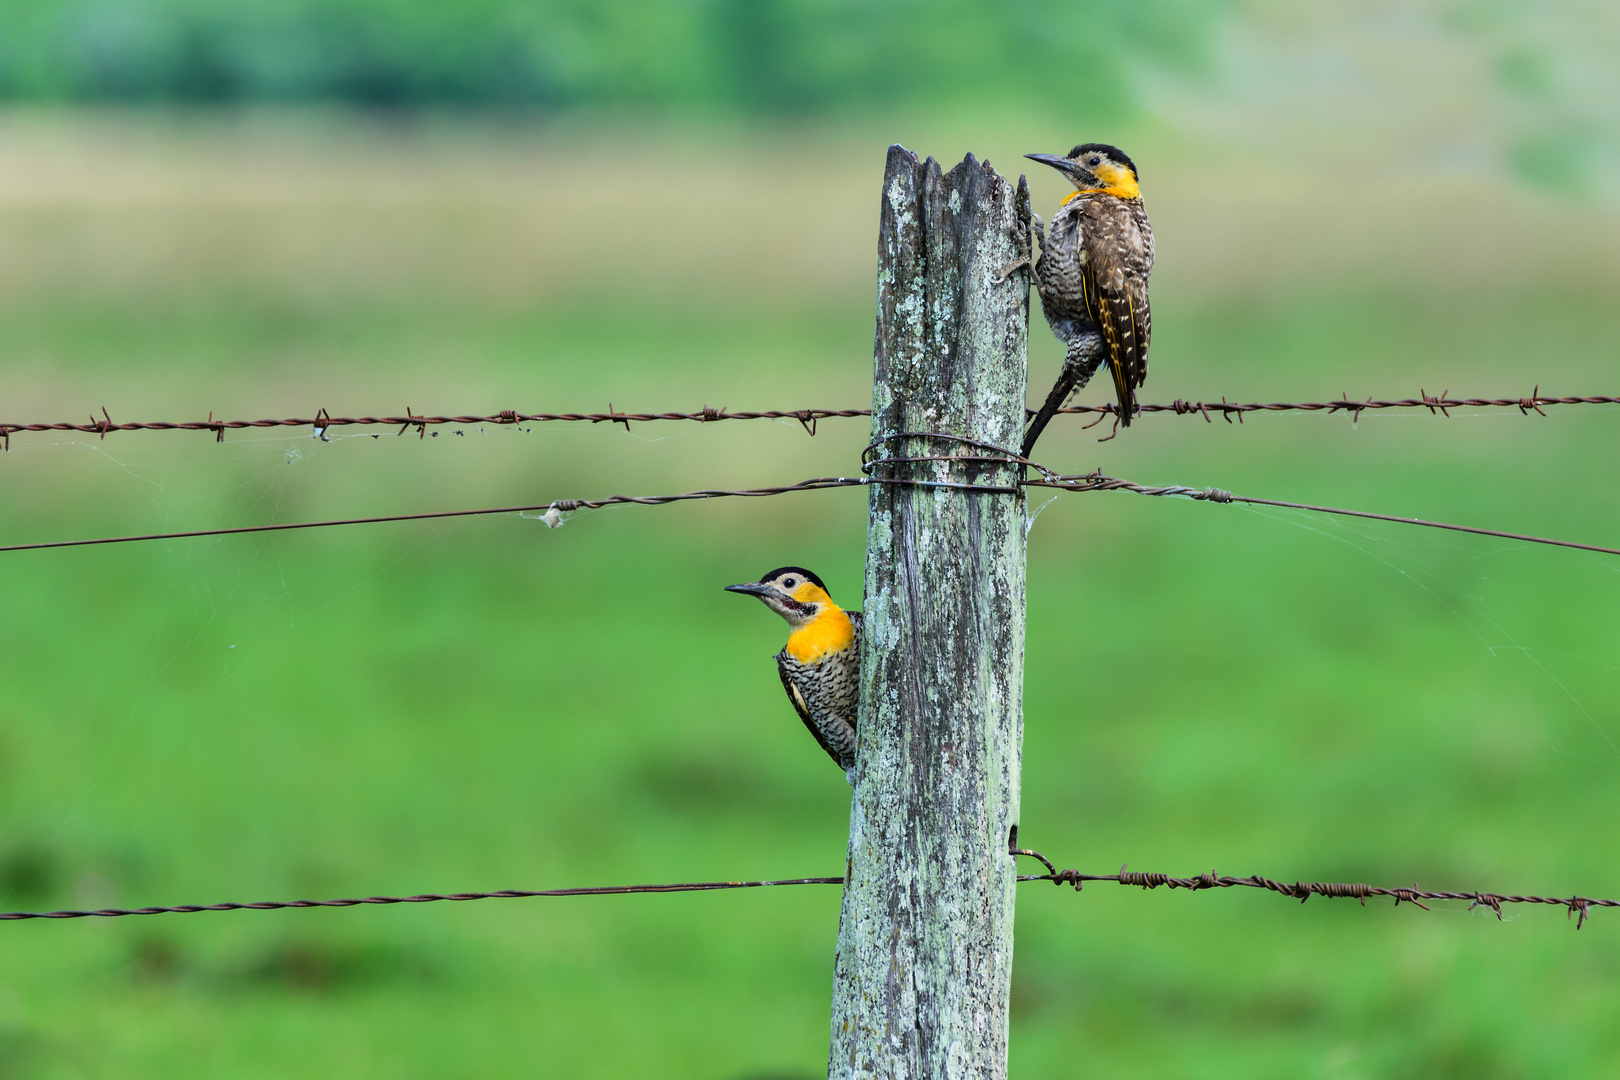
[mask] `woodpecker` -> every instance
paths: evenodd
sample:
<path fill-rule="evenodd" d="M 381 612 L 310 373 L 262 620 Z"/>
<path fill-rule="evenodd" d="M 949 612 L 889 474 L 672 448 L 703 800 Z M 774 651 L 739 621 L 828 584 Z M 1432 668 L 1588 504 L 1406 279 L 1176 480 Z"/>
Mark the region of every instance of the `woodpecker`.
<path fill-rule="evenodd" d="M 1140 193 L 1136 168 L 1130 158 L 1113 145 L 1089 143 L 1076 146 L 1068 155 L 1030 154 L 1025 156 L 1057 169 L 1076 186 L 1053 217 L 1049 233 L 1042 231 L 1038 217 L 1033 224 L 1043 250 L 1032 271 L 1047 322 L 1066 348 L 1062 372 L 1040 410 L 1027 428 L 1022 453 L 1027 458 L 1044 427 L 1075 392 L 1085 386 L 1104 359 L 1109 364 L 1119 404 L 1119 423 L 1129 427 L 1136 409 L 1135 390 L 1145 382 L 1151 325 L 1148 286 L 1154 259 L 1153 233 Z M 1029 264 L 1028 253 L 1007 272 Z"/>
<path fill-rule="evenodd" d="M 841 610 L 833 601 L 820 578 L 804 568 L 788 566 L 767 572 L 758 582 L 728 585 L 725 590 L 754 596 L 787 621 L 791 630 L 785 647 L 775 657 L 783 688 L 807 729 L 853 783 L 856 747 L 856 722 L 859 687 L 861 612 Z"/>

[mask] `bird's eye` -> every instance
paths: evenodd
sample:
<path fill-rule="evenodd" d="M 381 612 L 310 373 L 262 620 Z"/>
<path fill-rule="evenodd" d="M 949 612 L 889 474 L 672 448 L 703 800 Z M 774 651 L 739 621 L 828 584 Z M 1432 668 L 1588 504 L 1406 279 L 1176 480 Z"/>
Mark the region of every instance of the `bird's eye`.
<path fill-rule="evenodd" d="M 1088 159 L 1088 164 L 1092 166 L 1100 165 L 1101 161 L 1101 157 L 1094 156 Z"/>
<path fill-rule="evenodd" d="M 795 578 L 790 577 L 783 579 L 783 586 L 790 589 L 795 587 L 798 583 Z"/>

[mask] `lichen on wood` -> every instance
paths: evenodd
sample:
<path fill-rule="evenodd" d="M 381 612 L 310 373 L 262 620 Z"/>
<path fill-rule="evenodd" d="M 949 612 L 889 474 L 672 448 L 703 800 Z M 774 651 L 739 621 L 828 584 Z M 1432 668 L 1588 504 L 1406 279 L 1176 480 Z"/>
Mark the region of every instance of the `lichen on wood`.
<path fill-rule="evenodd" d="M 1025 509 L 1023 495 L 877 483 L 870 488 L 858 757 L 834 990 L 830 1078 L 1005 1077 L 1016 868 L 1007 848 L 1019 807 L 1025 602 Z M 970 156 L 948 173 L 896 145 L 889 152 L 883 188 L 872 429 L 874 441 L 904 431 L 946 433 L 1008 448 L 1018 447 L 1024 421 L 1028 300 L 1026 275 L 997 280 L 1029 233 L 1028 195 Z M 879 476 L 1005 487 L 1017 484 L 1015 465 L 934 461 L 877 466 Z M 878 457 L 984 454 L 943 439 L 912 437 L 882 443 Z"/>

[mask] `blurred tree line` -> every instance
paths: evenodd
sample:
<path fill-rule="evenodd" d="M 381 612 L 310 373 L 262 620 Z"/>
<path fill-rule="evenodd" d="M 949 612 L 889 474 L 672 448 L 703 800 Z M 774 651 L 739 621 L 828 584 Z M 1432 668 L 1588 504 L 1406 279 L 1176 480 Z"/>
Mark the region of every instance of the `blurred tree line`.
<path fill-rule="evenodd" d="M 1182 69 L 1202 66 L 1214 25 L 1227 0 L 1016 0 L 1000 4 L 979 0 L 0 0 L 0 97 L 12 100 L 208 103 L 330 101 L 383 107 L 444 104 L 537 107 L 595 105 L 728 107 L 767 113 L 807 112 L 887 102 L 1084 97 L 1091 113 L 1129 106 L 1131 68 L 1144 60 Z"/>

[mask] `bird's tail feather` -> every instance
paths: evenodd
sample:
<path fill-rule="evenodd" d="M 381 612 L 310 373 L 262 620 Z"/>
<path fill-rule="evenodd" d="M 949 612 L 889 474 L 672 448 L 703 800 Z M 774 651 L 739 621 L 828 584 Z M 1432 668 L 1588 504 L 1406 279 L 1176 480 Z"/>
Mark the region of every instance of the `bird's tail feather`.
<path fill-rule="evenodd" d="M 1111 362 L 1110 367 L 1119 405 L 1120 425 L 1129 427 L 1135 410 L 1134 394 L 1129 384 L 1122 363 Z"/>
<path fill-rule="evenodd" d="M 1021 451 L 1022 457 L 1029 458 L 1036 442 L 1048 424 L 1075 388 L 1075 376 L 1069 366 L 1065 364 L 1065 368 L 1043 404 L 1031 421 L 1026 431 Z"/>
<path fill-rule="evenodd" d="M 1057 411 L 1065 406 L 1069 399 L 1089 382 L 1100 361 L 1099 357 L 1067 357 L 1059 377 L 1045 401 L 1027 427 L 1021 451 L 1022 457 L 1029 458 L 1036 442 Z"/>

